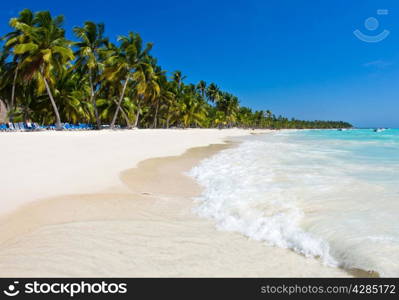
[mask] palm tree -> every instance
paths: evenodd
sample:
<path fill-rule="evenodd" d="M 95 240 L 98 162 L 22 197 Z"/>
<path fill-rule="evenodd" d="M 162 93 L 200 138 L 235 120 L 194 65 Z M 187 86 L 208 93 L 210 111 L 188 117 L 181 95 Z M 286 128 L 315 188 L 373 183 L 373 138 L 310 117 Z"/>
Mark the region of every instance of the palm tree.
<path fill-rule="evenodd" d="M 5 35 L 0 39 L 6 40 L 4 49 L 4 53 L 8 54 L 13 48 L 19 44 L 23 44 L 29 40 L 29 36 L 26 35 L 22 30 L 16 29 L 16 30 Z M 19 65 L 22 58 L 20 55 L 14 54 L 12 63 L 14 67 L 14 73 L 12 86 L 10 103 L 9 108 L 10 113 L 9 118 L 12 123 L 13 121 L 14 108 L 15 100 L 15 91 L 17 82 Z M 24 9 L 24 10 L 20 12 L 18 18 L 12 18 L 9 23 L 11 27 L 14 22 L 19 22 L 31 26 L 33 23 L 34 15 L 32 11 L 28 9 Z"/>
<path fill-rule="evenodd" d="M 74 68 L 68 68 L 64 66 L 59 72 L 56 83 L 55 83 L 53 96 L 56 99 L 61 117 L 66 121 L 73 123 L 77 123 L 80 121 L 88 122 L 92 119 L 94 108 L 92 102 L 88 101 L 90 93 L 90 89 L 87 76 L 83 76 L 80 73 L 76 72 Z"/>
<path fill-rule="evenodd" d="M 220 111 L 216 111 L 216 113 L 214 121 L 214 125 L 220 128 L 225 126 L 227 122 L 226 120 L 226 116 L 225 116 L 224 112 Z"/>
<path fill-rule="evenodd" d="M 236 123 L 237 119 L 237 115 L 239 111 L 239 101 L 237 97 L 231 94 L 228 94 L 229 96 L 227 100 L 228 100 L 226 112 L 226 114 L 229 124 L 230 127 L 234 125 Z"/>
<path fill-rule="evenodd" d="M 180 89 L 183 82 L 185 78 L 186 80 L 186 76 L 183 76 L 181 71 L 179 71 L 177 70 L 173 72 L 172 76 L 172 80 L 177 83 L 177 84 Z"/>
<path fill-rule="evenodd" d="M 153 123 L 153 128 L 156 128 L 158 124 L 158 114 L 161 101 L 168 101 L 168 100 L 170 96 L 167 90 L 161 90 L 163 89 L 161 88 L 165 86 L 165 82 L 167 82 L 167 78 L 165 74 L 166 72 L 161 69 L 161 67 L 160 67 L 156 65 L 153 66 L 154 70 L 154 75 L 153 77 L 155 82 L 154 83 L 152 88 L 153 92 L 153 98 L 155 101 L 155 111 Z"/>
<path fill-rule="evenodd" d="M 168 81 L 166 75 L 161 75 L 160 78 L 159 82 L 160 88 L 160 93 L 159 97 L 161 102 L 161 108 L 163 113 L 164 119 L 163 119 L 165 128 L 169 128 L 170 122 L 170 120 L 172 116 L 171 110 L 173 109 L 174 103 L 176 103 L 176 99 L 175 94 L 173 90 L 171 82 Z"/>
<path fill-rule="evenodd" d="M 252 111 L 250 108 L 246 107 L 240 107 L 237 115 L 240 126 L 247 128 L 252 125 L 251 124 L 252 120 L 251 119 L 252 115 Z"/>
<path fill-rule="evenodd" d="M 218 102 L 220 97 L 220 91 L 218 87 L 215 83 L 211 83 L 208 87 L 206 93 L 208 98 L 210 102 Z"/>
<path fill-rule="evenodd" d="M 155 103 L 155 112 L 153 122 L 153 127 L 156 127 L 157 123 L 157 118 L 159 106 L 159 98 L 161 91 L 159 81 L 162 74 L 156 73 L 152 65 L 148 63 L 143 63 L 137 66 L 136 71 L 133 76 L 133 78 L 136 84 L 136 90 L 138 98 L 138 108 L 140 108 L 141 99 L 149 104 Z M 138 109 L 136 118 L 135 127 L 137 127 L 140 113 L 140 109 Z M 160 72 L 160 70 L 157 71 Z"/>
<path fill-rule="evenodd" d="M 266 120 L 266 127 L 270 127 L 270 126 L 272 119 L 272 115 L 273 115 L 271 111 L 270 110 L 266 110 L 265 114 L 264 115 L 264 116 Z"/>
<path fill-rule="evenodd" d="M 152 48 L 152 43 L 147 43 L 145 48 L 143 50 L 142 40 L 139 34 L 130 32 L 128 36 L 121 36 L 117 39 L 121 42 L 120 48 L 113 48 L 113 52 L 108 59 L 109 68 L 105 72 L 105 77 L 114 82 L 119 82 L 124 81 L 115 113 L 114 114 L 110 127 L 114 128 L 125 93 L 128 83 L 134 72 L 140 65 L 144 63 L 144 59 Z"/>
<path fill-rule="evenodd" d="M 103 50 L 108 40 L 104 36 L 104 24 L 100 23 L 98 24 L 89 21 L 85 22 L 83 27 L 77 27 L 73 28 L 75 35 L 81 40 L 74 45 L 79 49 L 74 53 L 77 57 L 76 66 L 82 70 L 83 72 L 87 70 L 89 79 L 90 91 L 90 102 L 93 106 L 95 115 L 97 129 L 101 129 L 101 122 L 96 102 L 96 92 L 100 70 L 102 69 L 102 63 L 100 59 L 100 51 Z"/>
<path fill-rule="evenodd" d="M 195 125 L 195 127 L 202 126 L 206 118 L 207 114 L 205 102 L 203 100 L 199 95 L 188 92 L 185 97 L 185 109 L 182 115 L 183 123 L 184 127 L 190 127 L 191 125 Z"/>
<path fill-rule="evenodd" d="M 199 91 L 201 95 L 204 100 L 206 99 L 206 96 L 207 86 L 205 81 L 201 80 L 201 82 L 200 80 L 196 87 L 198 91 Z"/>
<path fill-rule="evenodd" d="M 24 73 L 24 77 L 29 80 L 36 79 L 39 93 L 45 89 L 50 99 L 56 118 L 56 128 L 61 130 L 61 121 L 59 112 L 51 91 L 54 84 L 57 71 L 59 70 L 70 61 L 74 59 L 73 53 L 70 47 L 70 42 L 65 39 L 65 33 L 61 26 L 63 22 L 63 16 L 59 16 L 52 18 L 51 14 L 47 11 L 35 13 L 33 25 L 29 25 L 19 21 L 17 19 L 13 19 L 10 25 L 14 28 L 21 31 L 25 35 L 29 37 L 29 41 L 19 44 L 14 47 L 14 55 L 23 55 L 20 68 Z"/>

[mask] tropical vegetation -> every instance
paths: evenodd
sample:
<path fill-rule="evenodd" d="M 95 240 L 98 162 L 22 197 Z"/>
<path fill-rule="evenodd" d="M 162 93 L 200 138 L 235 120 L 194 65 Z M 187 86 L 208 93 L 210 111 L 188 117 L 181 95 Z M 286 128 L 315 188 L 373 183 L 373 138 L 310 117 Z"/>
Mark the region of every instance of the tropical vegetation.
<path fill-rule="evenodd" d="M 153 43 L 144 43 L 140 35 L 133 31 L 117 38 L 117 42 L 113 43 L 105 34 L 105 24 L 88 21 L 81 26 L 73 27 L 74 41 L 67 40 L 63 26 L 64 16 L 53 16 L 47 11 L 33 12 L 26 8 L 8 22 L 12 30 L 1 37 L 2 43 L 0 59 L 0 98 L 7 111 L 7 122 L 21 122 L 32 120 L 41 124 L 54 124 L 60 130 L 63 123 L 92 123 L 99 129 L 105 126 L 131 128 L 171 128 L 209 127 L 227 128 L 232 127 L 255 128 L 334 128 L 352 127 L 349 123 L 328 121 L 303 121 L 274 115 L 270 110 L 262 110 L 254 111 L 250 108 L 241 106 L 238 97 L 221 89 L 214 83 L 207 84 L 203 79 L 197 83 L 186 83 L 186 78 L 181 71 L 168 72 L 159 65 L 157 60 L 151 53 Z"/>

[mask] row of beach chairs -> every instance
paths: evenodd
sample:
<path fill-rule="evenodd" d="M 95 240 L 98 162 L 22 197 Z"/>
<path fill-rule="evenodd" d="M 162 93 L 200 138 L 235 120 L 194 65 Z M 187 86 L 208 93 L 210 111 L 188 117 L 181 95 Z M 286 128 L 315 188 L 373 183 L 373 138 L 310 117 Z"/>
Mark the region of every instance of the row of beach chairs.
<path fill-rule="evenodd" d="M 32 123 L 28 122 L 28 123 L 23 122 L 20 122 L 16 123 L 4 123 L 0 124 L 0 131 L 32 131 L 41 130 L 41 126 L 37 123 Z"/>
<path fill-rule="evenodd" d="M 65 123 L 64 125 L 63 123 L 63 129 L 66 130 L 92 130 L 94 129 L 93 125 L 84 123 L 74 124 Z M 54 128 L 55 130 L 55 125 Z"/>
<path fill-rule="evenodd" d="M 24 122 L 20 122 L 16 123 L 0 123 L 0 131 L 7 131 L 11 132 L 22 131 L 35 131 L 52 130 L 56 130 L 56 126 L 54 125 L 39 125 L 38 123 Z M 71 131 L 76 130 L 91 130 L 95 128 L 90 124 L 81 123 L 77 124 L 63 123 L 62 125 L 62 129 L 65 130 Z"/>

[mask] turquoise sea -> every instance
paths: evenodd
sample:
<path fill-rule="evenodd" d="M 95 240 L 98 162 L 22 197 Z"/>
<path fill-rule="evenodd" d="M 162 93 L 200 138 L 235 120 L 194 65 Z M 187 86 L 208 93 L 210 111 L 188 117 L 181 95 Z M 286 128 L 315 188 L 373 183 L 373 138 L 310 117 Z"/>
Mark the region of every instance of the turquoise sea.
<path fill-rule="evenodd" d="M 219 229 L 239 232 L 251 238 L 272 246 L 288 248 L 306 256 L 319 258 L 321 263 L 332 266 L 376 272 L 381 276 L 399 276 L 399 129 L 389 129 L 382 132 L 375 132 L 370 129 L 356 129 L 347 131 L 327 130 L 285 130 L 247 138 L 237 147 L 227 149 L 204 161 L 189 173 L 205 188 L 202 194 L 197 200 L 196 212 L 201 216 L 213 219 Z"/>

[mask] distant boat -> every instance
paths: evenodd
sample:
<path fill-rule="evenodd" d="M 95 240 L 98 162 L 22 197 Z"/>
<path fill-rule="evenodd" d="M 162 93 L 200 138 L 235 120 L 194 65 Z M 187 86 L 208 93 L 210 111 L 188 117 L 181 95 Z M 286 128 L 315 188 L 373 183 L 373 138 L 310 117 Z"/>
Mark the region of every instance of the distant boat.
<path fill-rule="evenodd" d="M 373 132 L 381 132 L 387 130 L 384 128 L 378 128 L 373 130 L 375 131 Z"/>
<path fill-rule="evenodd" d="M 346 131 L 348 129 L 344 128 L 339 128 L 338 131 Z"/>

